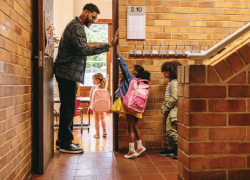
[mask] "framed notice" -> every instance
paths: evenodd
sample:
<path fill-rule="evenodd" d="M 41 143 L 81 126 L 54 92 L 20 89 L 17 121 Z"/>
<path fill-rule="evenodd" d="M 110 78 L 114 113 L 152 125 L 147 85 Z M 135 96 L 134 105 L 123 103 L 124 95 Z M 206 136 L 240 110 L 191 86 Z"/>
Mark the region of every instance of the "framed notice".
<path fill-rule="evenodd" d="M 145 6 L 128 6 L 127 13 L 127 39 L 145 40 L 146 34 L 145 30 L 146 26 L 146 15 Z"/>

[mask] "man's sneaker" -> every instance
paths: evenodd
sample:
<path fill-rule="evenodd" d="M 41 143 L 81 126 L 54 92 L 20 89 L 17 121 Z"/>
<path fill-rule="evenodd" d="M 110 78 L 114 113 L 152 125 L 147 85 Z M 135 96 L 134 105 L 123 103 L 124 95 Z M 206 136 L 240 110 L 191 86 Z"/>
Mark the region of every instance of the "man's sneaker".
<path fill-rule="evenodd" d="M 146 148 L 142 146 L 142 147 L 137 149 L 137 157 L 141 155 L 142 153 L 146 151 Z"/>
<path fill-rule="evenodd" d="M 159 152 L 158 155 L 163 156 L 173 156 L 174 152 L 175 151 L 171 150 L 168 149 L 162 152 Z"/>
<path fill-rule="evenodd" d="M 173 150 L 174 152 L 173 159 L 178 159 L 178 154 L 177 153 L 178 149 L 176 145 Z"/>
<path fill-rule="evenodd" d="M 63 153 L 69 153 L 76 154 L 83 153 L 84 152 L 83 148 L 79 148 L 79 147 L 73 144 L 71 144 L 62 148 L 60 147 L 59 151 Z"/>
<path fill-rule="evenodd" d="M 59 150 L 60 146 L 60 141 L 58 139 L 56 142 L 56 149 Z M 79 143 L 73 143 L 73 142 L 71 143 L 79 147 L 80 146 Z"/>
<path fill-rule="evenodd" d="M 107 132 L 105 131 L 103 131 L 103 135 L 104 137 L 107 136 Z"/>
<path fill-rule="evenodd" d="M 136 158 L 137 156 L 137 152 L 136 151 L 130 152 L 129 150 L 128 154 L 124 155 L 124 157 L 128 159 L 132 158 Z"/>
<path fill-rule="evenodd" d="M 99 134 L 95 134 L 93 137 L 97 139 L 101 138 L 100 137 Z"/>

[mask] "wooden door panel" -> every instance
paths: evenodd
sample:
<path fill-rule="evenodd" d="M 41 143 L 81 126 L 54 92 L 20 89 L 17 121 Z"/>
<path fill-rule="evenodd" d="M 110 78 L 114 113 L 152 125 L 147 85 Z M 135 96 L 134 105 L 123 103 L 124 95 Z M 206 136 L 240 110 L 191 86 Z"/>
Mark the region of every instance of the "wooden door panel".
<path fill-rule="evenodd" d="M 46 40 L 45 42 L 45 30 L 44 23 L 45 13 L 50 15 L 50 19 L 53 23 L 53 0 L 38 0 L 38 47 L 39 59 L 38 66 L 39 96 L 39 125 L 38 129 L 39 133 L 38 132 L 39 139 L 38 156 L 38 173 L 43 174 L 47 167 L 54 152 L 53 147 L 54 149 L 54 129 L 53 125 L 54 121 L 53 116 L 53 58 L 45 58 L 47 55 L 44 54 Z"/>

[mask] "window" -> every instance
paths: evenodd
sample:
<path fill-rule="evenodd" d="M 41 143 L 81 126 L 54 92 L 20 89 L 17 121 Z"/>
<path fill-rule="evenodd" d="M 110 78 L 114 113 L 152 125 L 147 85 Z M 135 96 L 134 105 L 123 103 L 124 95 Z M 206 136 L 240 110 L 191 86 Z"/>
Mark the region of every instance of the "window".
<path fill-rule="evenodd" d="M 85 29 L 84 28 L 87 38 L 87 42 L 90 43 L 108 43 L 109 36 L 108 35 L 108 24 L 94 24 L 89 27 L 91 28 L 87 28 L 85 25 L 84 27 Z"/>
<path fill-rule="evenodd" d="M 92 76 L 97 73 L 102 73 L 104 77 L 106 77 L 107 67 L 107 54 L 106 52 L 101 54 L 92 56 L 88 56 L 87 59 L 85 75 L 84 81 L 84 85 L 82 83 L 81 86 L 94 86 L 93 85 L 92 80 Z M 93 24 L 88 28 L 84 26 L 87 39 L 88 43 L 88 45 L 93 46 L 101 44 L 105 44 L 109 42 L 109 25 L 107 24 Z"/>

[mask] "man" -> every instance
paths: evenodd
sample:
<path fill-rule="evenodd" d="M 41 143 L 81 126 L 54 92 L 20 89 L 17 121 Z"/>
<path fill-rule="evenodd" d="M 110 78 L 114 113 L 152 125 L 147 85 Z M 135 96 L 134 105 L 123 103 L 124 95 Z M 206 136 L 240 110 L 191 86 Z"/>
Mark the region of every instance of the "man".
<path fill-rule="evenodd" d="M 87 56 L 94 55 L 109 51 L 109 48 L 113 47 L 118 39 L 117 35 L 119 30 L 116 31 L 114 39 L 112 40 L 110 44 L 106 44 L 95 46 L 88 46 L 86 36 L 83 26 L 89 27 L 97 21 L 100 12 L 96 5 L 89 3 L 84 6 L 82 13 L 79 17 L 75 17 L 66 27 L 62 35 L 59 46 L 58 54 L 55 61 L 54 66 L 54 72 L 56 79 L 58 83 L 59 93 L 61 103 L 60 112 L 60 120 L 58 134 L 58 139 L 56 145 L 60 152 L 71 153 L 82 153 L 83 149 L 79 147 L 79 143 L 72 143 L 73 137 L 73 119 L 76 106 L 76 95 L 78 87 L 77 82 L 84 84 L 84 78 L 86 66 L 86 62 Z"/>

